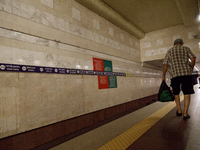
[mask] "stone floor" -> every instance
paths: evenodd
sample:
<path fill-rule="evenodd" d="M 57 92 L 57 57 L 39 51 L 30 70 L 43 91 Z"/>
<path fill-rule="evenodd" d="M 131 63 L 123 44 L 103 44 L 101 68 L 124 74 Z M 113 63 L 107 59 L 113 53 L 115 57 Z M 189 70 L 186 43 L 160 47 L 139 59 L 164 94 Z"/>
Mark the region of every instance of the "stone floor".
<path fill-rule="evenodd" d="M 199 128 L 200 120 L 200 90 L 196 85 L 195 89 L 195 93 L 191 97 L 191 104 L 189 109 L 189 113 L 191 118 L 187 120 L 183 120 L 181 116 L 179 117 L 175 116 L 176 108 L 174 102 L 169 102 L 165 103 L 157 102 L 154 103 L 120 118 L 108 123 L 88 132 L 70 140 L 55 147 L 50 150 L 95 150 L 99 149 L 121 150 L 125 149 L 130 150 L 200 150 L 200 132 Z M 127 142 L 121 141 L 123 135 Z M 127 135 L 127 131 L 131 131 L 131 135 Z M 184 100 L 182 101 L 181 104 L 183 109 Z M 161 113 L 163 113 L 163 117 L 160 117 Z M 155 116 L 157 116 L 157 121 L 155 121 Z M 119 137 L 116 142 L 114 142 L 117 137 Z M 180 98 L 183 100 L 183 94 Z M 106 144 L 110 145 L 110 147 L 104 145 Z M 155 122 L 153 125 L 150 121 Z M 117 145 L 125 145 L 121 147 Z M 154 118 L 149 116 L 154 115 Z M 149 121 L 144 121 L 147 119 Z M 134 129 L 137 127 L 137 130 Z M 149 125 L 152 124 L 152 126 Z M 137 139 L 134 138 L 137 137 Z"/>

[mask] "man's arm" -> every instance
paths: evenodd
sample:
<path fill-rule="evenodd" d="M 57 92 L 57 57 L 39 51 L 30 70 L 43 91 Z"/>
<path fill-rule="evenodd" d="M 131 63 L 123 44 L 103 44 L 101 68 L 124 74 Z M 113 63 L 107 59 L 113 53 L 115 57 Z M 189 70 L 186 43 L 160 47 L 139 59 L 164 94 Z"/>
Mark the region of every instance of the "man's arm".
<path fill-rule="evenodd" d="M 168 65 L 166 64 L 164 64 L 163 69 L 162 81 L 165 81 L 166 83 L 166 78 L 165 77 L 168 67 Z"/>
<path fill-rule="evenodd" d="M 193 70 L 195 65 L 196 59 L 196 57 L 192 57 L 191 60 L 191 66 L 193 72 Z"/>

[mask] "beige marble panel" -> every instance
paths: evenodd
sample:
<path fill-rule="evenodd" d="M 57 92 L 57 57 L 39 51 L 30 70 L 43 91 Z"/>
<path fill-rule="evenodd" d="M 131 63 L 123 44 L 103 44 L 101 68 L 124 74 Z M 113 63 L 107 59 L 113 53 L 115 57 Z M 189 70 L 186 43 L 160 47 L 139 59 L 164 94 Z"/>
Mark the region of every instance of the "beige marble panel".
<path fill-rule="evenodd" d="M 6 20 L 4 20 L 5 24 L 10 24 L 14 26 L 9 29 L 12 29 L 30 34 L 33 34 L 42 37 L 54 40 L 54 39 L 58 41 L 62 41 L 62 39 L 60 39 L 61 35 L 65 35 L 68 33 L 61 32 L 57 30 L 55 30 L 55 28 L 59 28 L 55 26 L 55 20 L 60 20 L 60 18 L 57 18 L 49 13 L 47 13 L 41 10 L 36 10 L 36 20 L 32 20 L 37 22 L 38 23 L 28 21 L 27 19 L 24 19 L 22 15 L 20 13 L 18 16 L 14 16 L 17 14 L 13 13 L 12 12 L 13 15 L 8 14 L 10 13 L 5 12 L 4 14 L 5 18 L 9 18 Z M 67 32 L 76 35 L 75 39 L 79 38 L 76 36 L 82 37 L 78 41 L 85 40 L 83 39 L 88 39 L 88 34 L 84 35 L 86 32 L 91 33 L 92 38 L 89 38 L 89 40 L 94 41 L 93 37 L 94 38 L 92 34 L 96 35 L 95 31 L 89 31 L 88 29 L 84 28 L 81 27 L 82 24 L 78 25 L 78 26 L 74 24 L 70 26 L 70 30 Z M 112 43 L 118 43 L 116 44 L 120 46 L 115 47 L 121 49 L 119 50 L 126 53 L 130 53 L 129 48 L 126 46 L 120 43 L 113 40 L 109 39 L 106 37 L 101 35 L 102 33 L 101 31 L 101 34 L 97 34 L 97 35 L 102 37 L 108 41 L 110 41 L 106 44 L 105 41 L 95 41 L 96 42 L 110 47 L 113 45 L 109 45 Z M 131 59 L 136 59 L 139 61 L 140 54 L 138 48 L 137 50 L 131 49 L 137 53 L 130 54 L 132 55 L 133 58 L 129 57 L 131 55 L 129 54 L 124 55 L 119 55 L 117 56 L 128 57 Z M 78 40 L 70 40 L 74 38 L 72 37 L 74 36 L 70 35 L 70 38 L 66 38 L 69 40 L 65 40 L 63 41 L 71 44 L 73 44 L 69 42 L 77 41 Z M 18 3 L 17 1 L 13 1 L 13 3 Z M 14 25 L 14 22 L 19 23 Z M 97 50 L 101 52 L 101 49 Z M 6 16 L 10 16 L 11 17 L 6 17 Z M 34 27 L 34 26 L 38 26 L 39 27 Z M 24 3 L 20 3 L 20 5 L 22 4 Z M 22 16 L 22 18 L 18 17 Z M 72 28 L 77 27 L 74 29 Z M 114 54 L 115 56 L 115 53 L 111 53 Z M 138 54 L 135 56 L 133 55 Z M 8 27 L 9 26 L 5 27 L 8 28 Z M 23 12 L 18 12 L 21 13 Z M 117 29 L 120 30 L 122 29 Z M 53 39 L 51 38 L 54 37 Z"/>
<path fill-rule="evenodd" d="M 11 104 L 8 108 L 2 107 L 5 114 L 2 116 L 6 117 L 10 115 L 14 117 L 13 119 L 17 121 L 17 126 L 5 129 L 5 133 L 2 133 L 2 136 L 6 136 L 15 133 L 23 132 L 29 130 L 53 123 L 59 121 L 77 116 L 102 109 L 143 97 L 151 95 L 156 94 L 158 83 L 157 78 L 126 77 L 117 77 L 118 84 L 118 88 L 98 90 L 98 81 L 97 76 L 68 75 L 45 74 L 28 73 L 1 73 L 1 81 L 4 86 L 0 87 L 1 92 L 0 95 L 2 106 L 6 106 L 8 102 Z M 10 80 L 14 82 L 13 85 L 6 83 L 6 80 Z M 10 122 L 4 122 L 4 126 L 10 126 Z M 13 107 L 12 111 L 5 111 L 11 109 L 10 107 Z M 6 101 L 2 99 L 7 99 Z"/>
<path fill-rule="evenodd" d="M 122 72 L 129 73 L 131 77 L 117 77 L 117 88 L 107 89 L 98 89 L 98 80 L 97 76 L 87 75 L 71 75 L 31 73 L 0 72 L 0 105 L 4 107 L 0 107 L 0 138 L 30 130 L 88 113 L 110 107 L 150 95 L 156 94 L 160 83 L 160 71 L 146 67 L 142 67 L 140 60 L 140 41 L 136 38 L 84 7 L 72 0 L 64 1 L 50 1 L 51 3 L 41 0 L 28 1 L 26 0 L 9 0 L 4 2 L 0 1 L 0 50 L 2 54 L 0 57 L 0 63 L 11 63 L 47 66 L 54 67 L 61 67 L 93 70 L 92 58 L 95 57 L 113 61 L 113 72 Z M 157 42 L 148 41 L 148 34 L 144 42 L 151 42 L 151 46 L 157 45 L 161 47 L 166 44 L 165 37 L 158 36 L 158 39 L 164 39 Z M 146 53 L 143 49 L 143 45 L 141 42 L 142 56 Z M 93 20 L 95 20 L 95 27 L 93 27 Z M 148 46 L 147 50 L 151 50 Z M 112 31 L 108 31 L 112 28 Z"/>
<path fill-rule="evenodd" d="M 140 40 L 141 56 L 142 61 L 146 61 L 153 60 L 162 59 L 164 58 L 167 51 L 167 50 L 173 46 L 174 39 L 178 38 L 182 38 L 184 42 L 184 45 L 189 47 L 195 54 L 199 54 L 200 53 L 199 46 L 198 47 L 199 40 L 194 38 L 194 35 L 197 35 L 199 31 L 199 27 L 198 26 L 190 27 L 184 27 L 183 25 L 179 25 L 177 26 L 168 28 L 157 31 L 151 32 L 146 34 L 144 38 Z M 162 42 L 158 42 L 158 40 L 162 40 Z"/>

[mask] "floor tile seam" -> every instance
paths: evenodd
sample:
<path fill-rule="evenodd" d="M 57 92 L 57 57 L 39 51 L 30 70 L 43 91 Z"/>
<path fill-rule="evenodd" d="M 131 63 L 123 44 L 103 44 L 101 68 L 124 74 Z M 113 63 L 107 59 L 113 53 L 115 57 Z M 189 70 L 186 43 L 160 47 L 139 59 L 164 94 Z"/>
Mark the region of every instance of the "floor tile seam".
<path fill-rule="evenodd" d="M 133 140 L 129 141 L 128 140 L 128 144 L 119 150 L 125 150 L 129 146 L 141 136 L 147 131 L 155 124 L 161 119 L 169 112 L 175 107 L 175 102 L 172 102 L 158 110 L 146 118 L 129 129 L 127 130 L 123 133 L 118 136 L 98 149 L 99 150 L 107 150 L 111 149 L 108 147 L 113 147 L 112 143 L 113 144 L 114 142 L 116 146 L 115 149 L 117 149 L 120 147 L 116 144 L 120 142 L 116 142 L 116 141 L 121 140 L 126 140 L 127 143 L 127 136 Z M 181 101 L 183 100 L 183 96 L 184 95 L 180 96 Z"/>

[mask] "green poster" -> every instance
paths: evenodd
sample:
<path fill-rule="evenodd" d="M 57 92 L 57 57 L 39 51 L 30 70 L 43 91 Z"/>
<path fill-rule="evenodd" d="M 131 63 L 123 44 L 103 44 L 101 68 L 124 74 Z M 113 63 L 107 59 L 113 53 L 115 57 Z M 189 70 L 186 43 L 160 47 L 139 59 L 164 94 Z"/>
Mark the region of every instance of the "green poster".
<path fill-rule="evenodd" d="M 117 77 L 115 76 L 108 76 L 109 86 L 109 88 L 117 88 Z"/>
<path fill-rule="evenodd" d="M 112 72 L 112 61 L 107 60 L 103 60 L 104 66 L 104 71 L 107 72 Z"/>

